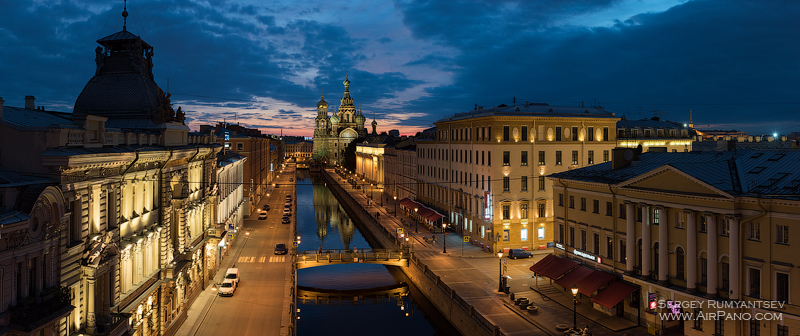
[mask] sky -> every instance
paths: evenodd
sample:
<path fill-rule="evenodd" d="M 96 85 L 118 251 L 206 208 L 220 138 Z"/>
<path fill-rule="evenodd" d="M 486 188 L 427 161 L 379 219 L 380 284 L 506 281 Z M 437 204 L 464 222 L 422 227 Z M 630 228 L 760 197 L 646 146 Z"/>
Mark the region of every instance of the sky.
<path fill-rule="evenodd" d="M 170 93 L 175 110 L 180 105 L 192 130 L 224 120 L 273 134 L 312 136 L 317 103 L 322 94 L 333 110 L 343 95 L 345 75 L 351 82 L 351 95 L 370 123 L 375 117 L 379 132 L 397 128 L 402 134 L 414 134 L 453 114 L 472 110 L 477 105 L 487 107 L 531 101 L 559 105 L 598 105 L 627 119 L 658 117 L 686 124 L 691 110 L 696 129 L 735 129 L 757 134 L 800 132 L 800 3 L 796 0 L 393 0 L 324 1 L 320 0 L 128 0 L 127 28 L 154 47 L 154 74 L 157 84 Z M 0 0 L 0 95 L 8 106 L 24 106 L 24 95 L 36 96 L 36 104 L 50 110 L 72 112 L 74 102 L 95 71 L 95 40 L 122 30 L 123 0 Z"/>

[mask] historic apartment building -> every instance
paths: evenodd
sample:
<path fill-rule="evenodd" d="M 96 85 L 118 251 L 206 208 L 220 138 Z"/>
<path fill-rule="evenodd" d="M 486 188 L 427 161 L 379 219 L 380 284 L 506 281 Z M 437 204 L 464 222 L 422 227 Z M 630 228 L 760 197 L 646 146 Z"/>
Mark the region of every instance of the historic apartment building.
<path fill-rule="evenodd" d="M 417 173 L 417 159 L 415 138 L 404 136 L 403 137 L 387 145 L 384 149 L 384 180 L 383 184 L 386 196 L 398 201 L 405 198 L 416 199 Z"/>
<path fill-rule="evenodd" d="M 152 71 L 153 47 L 123 27 L 121 31 L 98 40 L 100 46 L 95 49 L 96 72 L 76 100 L 72 113 L 53 112 L 36 107 L 34 97 L 26 97 L 24 107 L 0 106 L 0 164 L 16 184 L 2 183 L 2 209 L 4 225 L 0 229 L 0 261 L 3 274 L 0 306 L 5 312 L 0 324 L 15 334 L 58 335 L 80 334 L 93 335 L 158 335 L 174 333 L 191 303 L 211 278 L 207 268 L 220 237 L 211 237 L 208 230 L 216 227 L 214 209 L 219 146 L 208 137 L 190 135 L 181 107 L 174 111 L 168 96 L 155 83 Z"/>
<path fill-rule="evenodd" d="M 656 116 L 655 117 L 636 120 L 628 120 L 624 117 L 617 122 L 617 146 L 622 147 L 635 148 L 641 145 L 647 151 L 685 152 L 692 151 L 693 143 L 697 137 L 696 131 L 687 125 L 671 121 L 664 120 Z"/>
<path fill-rule="evenodd" d="M 286 157 L 299 158 L 311 158 L 313 150 L 313 142 L 305 141 L 290 141 L 284 140 L 284 149 Z"/>
<path fill-rule="evenodd" d="M 551 183 L 545 176 L 554 173 L 607 161 L 616 143 L 616 122 L 620 119 L 602 108 L 573 106 L 551 106 L 547 104 L 531 104 L 527 102 L 518 106 L 501 106 L 488 109 L 478 107 L 474 110 L 437 121 L 434 128 L 423 132 L 416 141 L 418 172 L 417 200 L 448 216 L 451 229 L 494 250 L 513 248 L 539 249 L 553 243 L 553 205 Z"/>
<path fill-rule="evenodd" d="M 592 293 L 595 308 L 610 315 L 623 316 L 651 328 L 688 335 L 787 335 L 800 333 L 800 293 L 791 289 L 800 287 L 800 273 L 796 256 L 799 251 L 794 231 L 800 218 L 800 150 L 745 150 L 718 152 L 641 153 L 641 149 L 616 149 L 613 162 L 552 174 L 556 225 L 558 254 L 578 261 L 586 267 L 607 272 L 631 285 L 627 292 L 614 289 L 603 295 Z M 733 318 L 683 320 L 676 318 L 661 319 L 656 313 L 707 313 L 716 311 L 738 314 Z M 690 305 L 665 307 L 653 303 L 679 302 Z M 724 303 L 738 304 L 731 308 L 718 308 Z M 735 308 L 742 302 L 748 303 L 745 307 Z"/>

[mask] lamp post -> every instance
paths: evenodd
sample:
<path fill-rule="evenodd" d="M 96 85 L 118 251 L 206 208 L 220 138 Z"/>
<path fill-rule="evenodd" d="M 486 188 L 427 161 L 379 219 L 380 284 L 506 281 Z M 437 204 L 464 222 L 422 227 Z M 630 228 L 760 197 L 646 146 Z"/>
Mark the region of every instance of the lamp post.
<path fill-rule="evenodd" d="M 443 244 L 443 253 L 447 253 L 446 248 L 446 240 L 445 233 L 446 225 L 447 225 L 444 221 L 442 224 L 442 232 L 443 236 L 442 240 Z"/>
<path fill-rule="evenodd" d="M 383 190 L 382 188 L 378 190 L 380 190 L 380 194 L 379 196 L 380 200 L 380 204 L 381 208 L 383 206 L 382 202 L 383 198 Z"/>
<path fill-rule="evenodd" d="M 575 331 L 579 330 L 577 328 L 577 315 L 576 311 L 577 303 L 577 296 L 578 290 L 577 286 L 572 286 L 571 291 L 573 295 L 573 330 Z"/>
<path fill-rule="evenodd" d="M 415 233 L 418 233 L 418 218 L 416 218 L 417 216 L 418 208 L 415 207 L 414 209 L 415 213 Z"/>
<path fill-rule="evenodd" d="M 502 264 L 502 260 L 503 252 L 497 252 L 497 254 L 499 262 L 499 287 L 498 291 L 501 292 L 503 292 L 503 283 Z"/>
<path fill-rule="evenodd" d="M 397 216 L 397 204 L 396 199 L 397 201 L 397 196 L 393 196 L 395 208 L 394 213 L 395 216 Z"/>

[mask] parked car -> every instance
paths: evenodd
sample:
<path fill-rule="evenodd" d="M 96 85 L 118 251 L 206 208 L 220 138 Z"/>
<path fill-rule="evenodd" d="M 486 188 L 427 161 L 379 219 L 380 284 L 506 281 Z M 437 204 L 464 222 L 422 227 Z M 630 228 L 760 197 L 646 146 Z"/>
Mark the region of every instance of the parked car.
<path fill-rule="evenodd" d="M 229 279 L 234 281 L 237 286 L 238 286 L 239 282 L 240 281 L 238 268 L 228 268 L 226 272 L 225 279 Z"/>
<path fill-rule="evenodd" d="M 295 179 L 291 178 L 290 177 L 289 182 L 294 182 L 294 180 Z"/>
<path fill-rule="evenodd" d="M 274 250 L 274 254 L 278 255 L 281 254 L 287 254 L 288 252 L 288 250 L 285 244 L 281 243 L 280 243 L 276 245 Z"/>
<path fill-rule="evenodd" d="M 286 198 L 287 200 L 291 200 L 292 198 L 293 197 L 289 194 L 286 194 Z"/>
<path fill-rule="evenodd" d="M 231 279 L 225 279 L 223 283 L 220 286 L 218 290 L 218 295 L 221 296 L 233 296 L 235 291 L 237 287 L 237 282 Z"/>
<path fill-rule="evenodd" d="M 265 206 L 264 210 L 267 211 L 271 210 L 270 209 L 270 206 L 269 205 L 265 205 Z"/>
<path fill-rule="evenodd" d="M 533 255 L 529 252 L 525 250 L 521 249 L 510 249 L 508 254 L 507 257 L 512 259 L 523 258 L 531 258 L 532 256 Z"/>
<path fill-rule="evenodd" d="M 289 224 L 290 222 L 290 218 L 287 216 L 283 216 L 282 219 L 282 223 L 285 224 Z"/>
<path fill-rule="evenodd" d="M 267 217 L 267 212 L 263 211 L 261 212 L 260 213 L 258 217 L 259 220 L 265 220 Z"/>

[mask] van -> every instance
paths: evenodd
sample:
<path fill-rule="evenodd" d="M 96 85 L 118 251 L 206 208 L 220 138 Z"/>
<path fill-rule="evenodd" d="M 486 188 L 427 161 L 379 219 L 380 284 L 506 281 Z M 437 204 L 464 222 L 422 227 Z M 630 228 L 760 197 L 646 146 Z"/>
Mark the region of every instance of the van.
<path fill-rule="evenodd" d="M 532 256 L 533 255 L 529 252 L 525 250 L 521 249 L 510 249 L 508 254 L 507 257 L 512 259 L 523 258 L 531 258 Z"/>
<path fill-rule="evenodd" d="M 228 268 L 226 272 L 224 280 L 225 279 L 230 279 L 234 281 L 237 287 L 239 284 L 240 278 L 238 268 Z"/>

